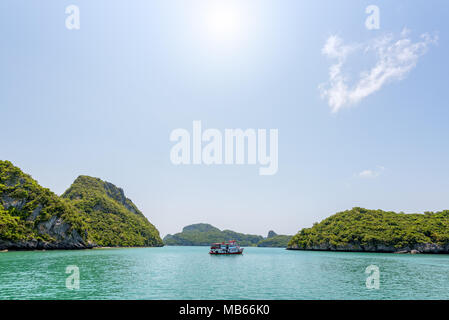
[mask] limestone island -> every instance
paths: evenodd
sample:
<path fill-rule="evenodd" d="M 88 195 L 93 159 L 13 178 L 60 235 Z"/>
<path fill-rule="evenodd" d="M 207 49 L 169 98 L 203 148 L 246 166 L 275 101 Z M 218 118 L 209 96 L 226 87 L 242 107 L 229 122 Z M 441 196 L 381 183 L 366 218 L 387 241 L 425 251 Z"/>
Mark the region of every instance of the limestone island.
<path fill-rule="evenodd" d="M 174 246 L 209 246 L 213 243 L 217 243 L 226 242 L 230 240 L 236 240 L 241 246 L 250 247 L 278 247 L 285 248 L 292 236 L 286 235 L 278 235 L 273 231 L 269 231 L 267 237 L 264 237 L 259 235 L 245 234 L 229 230 L 221 230 L 207 223 L 200 223 L 189 225 L 183 228 L 182 232 L 173 235 L 169 234 L 163 238 L 165 245 Z"/>
<path fill-rule="evenodd" d="M 62 196 L 57 195 L 48 189 L 41 186 L 30 176 L 24 173 L 10 162 L 0 160 L 0 250 L 73 249 L 85 249 L 97 247 L 153 247 L 164 246 L 158 231 L 147 219 L 131 200 L 125 197 L 123 190 L 110 183 L 97 178 L 86 176 L 79 176 Z"/>
<path fill-rule="evenodd" d="M 412 253 L 449 253 L 449 210 L 438 212 L 426 212 L 422 214 L 410 214 L 390 212 L 379 210 L 370 210 L 356 207 L 350 210 L 337 213 L 325 219 L 319 223 L 315 223 L 311 228 L 304 228 L 293 237 L 288 244 L 287 249 L 296 250 L 339 251 L 358 252 Z"/>

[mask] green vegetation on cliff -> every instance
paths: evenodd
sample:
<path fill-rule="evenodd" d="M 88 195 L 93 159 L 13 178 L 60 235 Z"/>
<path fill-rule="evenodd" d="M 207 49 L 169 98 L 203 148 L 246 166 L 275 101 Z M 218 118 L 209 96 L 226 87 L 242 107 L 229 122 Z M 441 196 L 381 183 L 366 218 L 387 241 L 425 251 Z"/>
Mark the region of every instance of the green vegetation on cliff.
<path fill-rule="evenodd" d="M 333 215 L 316 224 L 312 227 L 303 229 L 290 240 L 288 247 L 294 249 L 308 249 L 341 250 L 353 248 L 357 250 L 376 251 L 392 251 L 392 249 L 413 248 L 420 245 L 431 245 L 440 251 L 444 251 L 449 242 L 449 211 L 435 212 L 427 212 L 423 214 L 410 214 L 390 212 L 379 210 L 371 210 L 360 208 L 354 208 Z"/>
<path fill-rule="evenodd" d="M 48 189 L 41 187 L 35 180 L 8 161 L 0 161 L 0 249 L 47 249 L 62 248 L 66 249 L 87 248 L 94 246 L 159 246 L 163 245 L 157 230 L 143 215 L 131 201 L 125 197 L 122 190 L 109 183 L 90 177 L 80 176 L 66 192 L 63 197 L 59 197 Z"/>
<path fill-rule="evenodd" d="M 199 223 L 200 224 L 195 224 L 184 227 L 182 232 L 164 237 L 164 243 L 167 245 L 190 246 L 208 246 L 213 243 L 234 240 L 238 242 L 240 246 L 250 246 L 273 247 L 286 247 L 291 236 L 277 235 L 273 232 L 271 230 L 267 238 L 257 235 L 244 234 L 228 230 L 221 230 L 209 224 Z"/>
<path fill-rule="evenodd" d="M 9 161 L 0 161 L 0 240 L 9 241 L 19 241 L 23 242 L 33 240 L 45 242 L 54 242 L 62 239 L 65 235 L 70 234 L 74 231 L 78 234 L 83 241 L 87 240 L 86 234 L 82 231 L 88 228 L 84 220 L 84 215 L 80 212 L 68 202 L 60 198 L 48 189 L 41 187 L 36 181 L 16 167 Z M 68 230 L 57 228 L 62 220 L 70 225 Z"/>
<path fill-rule="evenodd" d="M 103 181 L 98 178 L 94 178 L 87 176 L 79 176 L 70 187 L 61 197 L 70 200 L 75 207 L 86 214 L 89 227 L 88 233 L 93 241 L 100 246 L 162 246 L 163 244 L 158 231 L 146 218 L 138 209 L 131 200 L 125 197 L 123 190 L 110 183 Z"/>
<path fill-rule="evenodd" d="M 33 225 L 27 223 L 17 215 L 14 215 L 4 209 L 3 205 L 0 205 L 0 239 L 9 239 L 13 241 L 17 241 L 30 239 L 38 237 L 34 230 Z"/>

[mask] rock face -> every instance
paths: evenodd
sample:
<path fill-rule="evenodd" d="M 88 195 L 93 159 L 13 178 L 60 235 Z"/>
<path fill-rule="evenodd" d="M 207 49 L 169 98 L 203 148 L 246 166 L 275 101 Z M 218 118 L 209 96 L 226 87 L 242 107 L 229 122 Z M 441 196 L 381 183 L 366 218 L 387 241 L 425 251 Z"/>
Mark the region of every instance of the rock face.
<path fill-rule="evenodd" d="M 97 246 L 163 246 L 162 241 L 157 230 L 129 199 L 125 197 L 123 190 L 110 183 L 101 181 L 100 179 L 83 176 L 79 177 L 66 192 L 63 197 L 59 197 L 49 190 L 42 187 L 33 179 L 7 161 L 0 161 L 0 250 L 65 249 L 85 249 Z"/>
<path fill-rule="evenodd" d="M 85 242 L 83 238 L 75 230 L 69 233 L 59 233 L 55 241 L 46 241 L 38 240 L 34 238 L 30 240 L 24 240 L 16 241 L 0 239 L 0 250 L 35 250 L 66 249 L 88 249 L 92 248 L 96 246 L 95 244 L 89 242 Z M 66 223 L 61 224 L 65 229 L 70 229 L 71 225 Z M 41 229 L 42 233 L 48 232 L 48 234 L 56 235 L 49 230 Z"/>
<path fill-rule="evenodd" d="M 272 230 L 271 229 L 268 233 L 267 238 L 271 238 L 277 236 L 277 234 Z"/>
<path fill-rule="evenodd" d="M 122 189 L 100 179 L 87 176 L 79 176 L 70 187 L 62 196 L 63 199 L 67 199 L 75 207 L 84 213 L 88 218 L 88 232 L 91 239 L 99 246 L 162 246 L 163 244 L 158 231 L 147 219 L 132 201 L 126 197 Z"/>
<path fill-rule="evenodd" d="M 362 208 L 353 208 L 353 209 L 338 213 L 309 228 L 303 229 L 290 240 L 287 249 L 296 250 L 339 251 L 368 252 L 403 253 L 449 253 L 449 211 L 435 212 L 428 212 L 424 214 L 410 214 L 387 212 L 380 210 L 370 210 Z"/>

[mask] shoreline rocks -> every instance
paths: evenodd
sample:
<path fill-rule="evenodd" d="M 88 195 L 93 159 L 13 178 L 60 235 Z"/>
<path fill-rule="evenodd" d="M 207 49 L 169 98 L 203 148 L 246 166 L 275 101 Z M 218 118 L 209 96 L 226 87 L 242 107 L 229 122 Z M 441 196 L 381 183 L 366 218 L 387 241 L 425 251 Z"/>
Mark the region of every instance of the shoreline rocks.
<path fill-rule="evenodd" d="M 449 254 L 449 244 L 445 245 L 441 245 L 430 243 L 424 243 L 422 244 L 417 244 L 412 247 L 397 248 L 393 246 L 381 245 L 364 246 L 355 244 L 349 244 L 342 246 L 333 246 L 329 244 L 323 244 L 317 245 L 301 248 L 295 245 L 289 246 L 285 249 L 290 250 L 319 251 L 327 251 L 350 252 L 360 252 L 383 253 L 408 254 L 418 254 L 422 253 L 433 254 Z"/>
<path fill-rule="evenodd" d="M 7 240 L 0 239 L 0 251 L 8 250 L 19 251 L 42 250 L 72 250 L 91 249 L 95 247 L 95 244 L 90 243 L 78 242 L 63 241 L 57 242 L 51 242 L 39 241 L 34 239 L 27 241 L 19 241 L 15 242 Z"/>

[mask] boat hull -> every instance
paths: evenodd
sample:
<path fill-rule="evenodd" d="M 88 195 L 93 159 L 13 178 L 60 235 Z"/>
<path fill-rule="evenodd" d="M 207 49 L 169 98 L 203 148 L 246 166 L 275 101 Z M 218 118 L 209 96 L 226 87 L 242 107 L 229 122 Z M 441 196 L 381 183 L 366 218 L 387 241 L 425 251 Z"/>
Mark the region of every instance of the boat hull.
<path fill-rule="evenodd" d="M 244 249 L 239 246 L 235 240 L 230 240 L 229 242 L 215 243 L 212 244 L 210 248 L 209 254 L 220 255 L 241 254 L 242 254 Z"/>
<path fill-rule="evenodd" d="M 244 252 L 242 251 L 238 252 L 231 252 L 225 253 L 213 252 L 209 252 L 209 254 L 214 255 L 230 255 L 241 254 Z"/>

